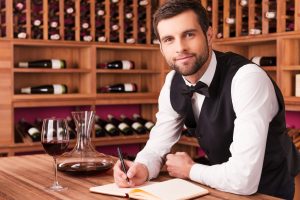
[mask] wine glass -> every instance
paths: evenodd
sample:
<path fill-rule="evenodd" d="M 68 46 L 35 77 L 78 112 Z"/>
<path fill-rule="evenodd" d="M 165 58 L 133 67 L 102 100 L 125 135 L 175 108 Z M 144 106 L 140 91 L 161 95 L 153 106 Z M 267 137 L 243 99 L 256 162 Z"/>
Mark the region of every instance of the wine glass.
<path fill-rule="evenodd" d="M 57 157 L 61 155 L 66 151 L 69 144 L 69 136 L 67 123 L 65 119 L 60 119 L 53 118 L 49 119 L 44 119 L 43 121 L 43 125 L 41 135 L 41 140 L 44 150 L 45 148 L 46 153 L 53 157 L 54 159 L 54 165 L 55 179 L 53 185 L 46 189 L 48 189 L 54 191 L 59 191 L 63 190 L 67 188 L 60 185 L 57 180 Z"/>

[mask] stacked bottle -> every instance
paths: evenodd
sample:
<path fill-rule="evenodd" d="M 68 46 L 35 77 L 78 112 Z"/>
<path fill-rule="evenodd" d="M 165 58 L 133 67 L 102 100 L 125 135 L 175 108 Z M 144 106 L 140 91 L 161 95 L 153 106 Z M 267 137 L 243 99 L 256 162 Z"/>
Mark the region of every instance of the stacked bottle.
<path fill-rule="evenodd" d="M 124 39 L 125 43 L 127 43 L 131 44 L 136 42 L 136 41 L 133 34 L 134 29 L 133 24 L 134 24 L 133 17 L 134 19 L 133 10 L 133 1 L 131 0 L 124 0 Z"/>
<path fill-rule="evenodd" d="M 262 1 L 260 0 L 255 0 L 254 5 L 254 16 L 258 17 L 257 18 L 257 20 L 254 20 L 253 25 L 251 29 L 249 29 L 249 35 L 258 35 L 262 33 L 262 18 L 259 16 L 262 16 Z"/>
<path fill-rule="evenodd" d="M 147 19 L 147 7 L 149 3 L 148 0 L 138 0 L 138 34 L 138 40 L 137 42 L 141 44 L 146 44 L 147 42 L 147 27 L 146 23 Z"/>
<path fill-rule="evenodd" d="M 90 5 L 90 1 L 88 0 L 81 0 L 80 3 L 80 40 L 83 41 L 89 42 L 93 40 L 91 33 L 91 20 Z"/>
<path fill-rule="evenodd" d="M 277 4 L 276 0 L 269 0 L 269 4 L 268 6 L 269 10 L 268 11 L 264 13 L 264 17 L 268 19 L 268 33 L 272 33 L 276 32 L 276 20 L 277 22 L 276 17 L 277 13 L 276 12 L 277 8 Z"/>
<path fill-rule="evenodd" d="M 59 25 L 60 27 L 59 20 L 59 0 L 49 0 L 48 3 L 49 10 L 48 17 L 48 39 L 51 40 L 57 40 L 61 39 L 60 33 L 59 30 Z"/>
<path fill-rule="evenodd" d="M 0 0 L 0 37 L 6 37 L 6 7 L 5 0 Z"/>
<path fill-rule="evenodd" d="M 286 31 L 294 31 L 295 29 L 295 1 L 286 1 Z"/>
<path fill-rule="evenodd" d="M 219 38 L 217 39 L 223 38 L 223 19 L 224 15 L 223 8 L 223 1 L 218 1 L 218 28 L 216 38 Z"/>
<path fill-rule="evenodd" d="M 229 15 L 225 20 L 226 23 L 229 28 L 228 31 L 229 29 L 229 37 L 235 37 L 236 35 L 235 26 L 236 28 L 236 7 L 235 0 L 230 0 L 229 11 Z"/>
<path fill-rule="evenodd" d="M 105 32 L 105 17 L 106 13 L 105 6 L 105 0 L 99 0 L 95 2 L 95 36 L 95 40 L 99 42 L 106 42 L 107 40 Z"/>
<path fill-rule="evenodd" d="M 43 39 L 43 0 L 32 0 L 31 3 L 31 38 L 34 39 Z"/>
<path fill-rule="evenodd" d="M 117 0 L 111 0 L 110 3 L 110 42 L 120 42 L 120 37 L 119 32 L 120 28 L 119 21 L 119 1 Z"/>
<path fill-rule="evenodd" d="M 65 0 L 64 3 L 64 40 L 73 41 L 75 40 L 75 0 Z"/>
<path fill-rule="evenodd" d="M 241 0 L 239 4 L 241 7 L 242 18 L 241 23 L 241 31 L 240 35 L 243 36 L 248 35 L 248 20 L 249 22 L 248 15 L 249 15 L 248 12 L 248 0 Z"/>
<path fill-rule="evenodd" d="M 22 119 L 16 124 L 15 129 L 15 135 L 19 136 L 21 138 L 20 141 L 21 142 L 25 142 L 23 141 L 27 139 L 25 138 L 30 138 L 31 142 L 36 142 L 40 141 L 41 137 L 41 133 L 39 129 L 32 124 L 28 122 L 24 119 Z"/>
<path fill-rule="evenodd" d="M 151 3 L 151 15 L 153 15 L 156 11 L 159 6 L 159 0 L 152 0 Z M 159 44 L 159 40 L 158 39 L 155 35 L 154 33 L 153 26 L 151 26 L 151 40 L 152 44 Z"/>
<path fill-rule="evenodd" d="M 13 26 L 14 38 L 24 39 L 27 38 L 26 23 L 26 0 L 14 0 L 13 5 Z"/>

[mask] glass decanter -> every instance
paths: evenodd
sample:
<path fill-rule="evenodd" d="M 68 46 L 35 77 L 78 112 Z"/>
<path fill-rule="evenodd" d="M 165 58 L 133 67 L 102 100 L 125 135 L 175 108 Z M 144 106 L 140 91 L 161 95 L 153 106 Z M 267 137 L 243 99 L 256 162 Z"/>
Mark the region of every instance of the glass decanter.
<path fill-rule="evenodd" d="M 77 141 L 75 146 L 73 150 L 62 155 L 58 160 L 58 170 L 61 171 L 73 174 L 84 175 L 90 174 L 94 174 L 99 172 L 103 172 L 111 168 L 114 164 L 113 160 L 110 156 L 97 152 L 93 146 L 91 142 L 91 134 L 94 124 L 95 111 L 75 111 L 77 112 L 72 112 L 72 116 L 75 122 L 77 134 Z"/>

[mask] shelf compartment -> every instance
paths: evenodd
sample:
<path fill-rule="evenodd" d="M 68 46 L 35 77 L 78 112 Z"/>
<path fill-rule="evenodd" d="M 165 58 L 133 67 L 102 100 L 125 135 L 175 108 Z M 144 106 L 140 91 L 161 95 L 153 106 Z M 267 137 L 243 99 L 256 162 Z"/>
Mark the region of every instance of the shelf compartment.
<path fill-rule="evenodd" d="M 96 104 L 99 105 L 101 104 L 106 105 L 125 104 L 156 104 L 158 103 L 158 99 L 159 93 L 157 92 L 139 92 L 137 93 L 98 93 L 96 99 Z"/>

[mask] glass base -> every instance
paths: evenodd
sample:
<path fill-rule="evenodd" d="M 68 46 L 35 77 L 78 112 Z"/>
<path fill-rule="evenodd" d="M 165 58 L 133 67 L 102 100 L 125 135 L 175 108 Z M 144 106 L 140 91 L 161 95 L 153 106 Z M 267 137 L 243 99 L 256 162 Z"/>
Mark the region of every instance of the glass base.
<path fill-rule="evenodd" d="M 49 187 L 46 188 L 46 190 L 55 191 L 61 191 L 66 190 L 69 188 L 67 187 L 61 186 L 61 185 L 57 183 L 53 183 L 53 185 Z"/>

